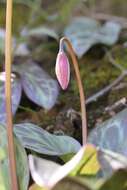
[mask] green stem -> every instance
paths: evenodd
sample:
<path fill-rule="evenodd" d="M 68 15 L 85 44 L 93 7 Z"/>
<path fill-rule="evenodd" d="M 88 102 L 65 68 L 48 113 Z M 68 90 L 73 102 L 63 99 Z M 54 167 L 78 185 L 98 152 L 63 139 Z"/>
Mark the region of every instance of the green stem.
<path fill-rule="evenodd" d="M 37 114 L 36 111 L 33 110 L 29 108 L 19 105 L 18 107 L 23 110 L 27 112 L 31 112 L 32 113 Z"/>

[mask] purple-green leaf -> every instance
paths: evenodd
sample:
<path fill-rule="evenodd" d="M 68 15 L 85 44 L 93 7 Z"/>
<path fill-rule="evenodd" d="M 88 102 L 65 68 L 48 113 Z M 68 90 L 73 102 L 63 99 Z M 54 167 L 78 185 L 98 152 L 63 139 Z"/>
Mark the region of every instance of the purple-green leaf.
<path fill-rule="evenodd" d="M 44 70 L 35 63 L 31 61 L 28 61 L 28 62 L 16 65 L 15 65 L 13 69 L 20 74 L 23 88 L 28 98 L 38 105 L 43 107 L 48 110 L 52 108 L 56 102 L 56 101 L 58 94 L 58 86 L 57 82 L 50 77 Z"/>
<path fill-rule="evenodd" d="M 14 127 L 15 133 L 18 138 L 23 145 L 24 147 L 42 154 L 53 155 L 59 156 L 78 152 L 78 151 L 81 147 L 80 143 L 73 138 L 68 136 L 63 136 L 65 135 L 60 136 L 54 135 L 49 133 L 43 129 L 31 123 L 23 123 L 21 124 L 16 124 Z"/>
<path fill-rule="evenodd" d="M 12 81 L 12 111 L 13 115 L 15 114 L 17 109 L 20 102 L 21 96 L 21 86 L 20 79 L 16 78 L 16 76 L 15 76 Z M 0 123 L 5 123 L 6 121 L 6 113 L 5 98 L 5 77 L 4 73 L 0 73 Z"/>
<path fill-rule="evenodd" d="M 122 28 L 120 24 L 117 23 L 112 21 L 109 21 L 105 22 L 102 26 L 100 23 L 94 19 L 93 19 L 86 17 L 76 17 L 72 22 L 65 30 L 64 34 L 68 37 L 72 44 L 75 51 L 76 55 L 80 58 L 93 46 L 97 44 L 103 44 L 109 46 L 110 46 L 114 45 L 117 41 L 119 37 L 121 29 Z"/>
<path fill-rule="evenodd" d="M 127 109 L 124 109 L 124 110 L 120 112 L 112 118 L 106 121 L 100 125 L 99 125 L 94 129 L 93 130 L 90 134 L 88 138 L 88 142 L 100 147 L 100 148 L 104 149 L 108 149 L 113 151 L 124 155 L 127 156 Z"/>
<path fill-rule="evenodd" d="M 109 177 L 112 173 L 113 175 L 113 172 L 119 169 L 126 168 L 127 168 L 127 158 L 121 154 L 119 154 L 115 152 L 109 151 L 111 150 L 102 149 L 98 149 L 97 155 L 98 153 L 98 159 L 101 165 L 101 169 L 105 177 Z"/>

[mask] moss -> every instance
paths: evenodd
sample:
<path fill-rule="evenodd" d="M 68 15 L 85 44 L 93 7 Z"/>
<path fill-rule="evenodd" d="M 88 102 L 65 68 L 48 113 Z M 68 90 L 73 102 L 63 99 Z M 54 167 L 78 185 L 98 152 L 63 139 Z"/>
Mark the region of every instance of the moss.
<path fill-rule="evenodd" d="M 121 64 L 119 65 L 123 66 L 124 69 L 127 69 L 127 47 L 124 47 L 120 45 L 115 47 L 114 47 L 112 51 L 113 56 L 117 64 Z"/>
<path fill-rule="evenodd" d="M 119 46 L 114 47 L 112 51 L 113 56 L 116 63 L 117 64 L 121 65 L 126 71 L 127 67 L 127 48 L 124 47 L 119 45 Z M 119 87 L 118 89 L 114 90 L 113 90 L 109 93 L 108 102 L 110 105 L 119 100 L 122 98 L 127 96 L 127 86 L 125 85 L 127 81 L 127 77 L 126 77 L 120 82 L 124 83 L 123 87 Z"/>
<path fill-rule="evenodd" d="M 80 65 L 80 70 L 81 76 L 83 83 L 84 88 L 87 96 L 89 96 L 96 92 L 100 89 L 106 86 L 107 85 L 115 78 L 119 75 L 119 71 L 118 70 L 113 68 L 111 64 L 104 58 L 103 59 L 94 61 L 90 59 L 87 59 L 81 60 Z M 77 87 L 75 82 L 74 80 L 71 82 L 72 86 L 72 90 L 75 92 L 77 92 Z"/>

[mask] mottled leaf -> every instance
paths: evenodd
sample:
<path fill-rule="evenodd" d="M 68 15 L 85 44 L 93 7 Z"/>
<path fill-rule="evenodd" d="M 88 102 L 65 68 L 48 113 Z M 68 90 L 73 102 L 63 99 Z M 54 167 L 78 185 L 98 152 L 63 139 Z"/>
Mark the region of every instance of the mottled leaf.
<path fill-rule="evenodd" d="M 81 145 L 74 139 L 70 137 L 66 136 L 59 136 L 53 135 L 49 133 L 41 128 L 33 124 L 27 123 L 23 123 L 21 124 L 16 124 L 14 129 L 15 131 L 16 136 L 20 139 L 20 141 L 23 145 L 23 146 L 27 148 L 35 151 L 39 153 L 50 155 L 62 155 L 70 153 L 76 153 L 81 147 Z"/>
<path fill-rule="evenodd" d="M 56 102 L 56 101 L 58 94 L 58 86 L 57 82 L 50 77 L 46 72 L 35 63 L 31 61 L 28 61 L 28 62 L 16 65 L 13 67 L 13 71 L 15 71 L 19 73 L 21 78 L 23 88 L 25 92 L 29 99 L 30 99 L 38 105 L 43 107 L 46 109 L 51 109 L 54 105 Z"/>
<path fill-rule="evenodd" d="M 88 138 L 88 142 L 100 147 L 100 148 L 104 149 L 108 149 L 113 151 L 124 155 L 127 156 L 127 137 L 127 109 L 124 109 L 124 110 L 120 112 L 115 116 L 102 124 L 98 125 L 90 134 Z"/>
<path fill-rule="evenodd" d="M 86 147 L 82 147 L 76 155 L 68 162 L 62 166 L 56 163 L 30 155 L 29 158 L 29 162 L 31 174 L 33 178 L 36 183 L 37 184 L 42 187 L 52 188 L 54 185 L 70 173 L 83 158 L 85 154 Z"/>
<path fill-rule="evenodd" d="M 115 44 L 117 41 L 121 30 L 121 26 L 119 24 L 112 21 L 109 21 L 107 22 L 101 27 L 99 33 L 98 31 L 99 38 L 100 39 L 98 39 L 100 43 L 107 45 L 110 45 L 108 46 Z"/>
<path fill-rule="evenodd" d="M 101 169 L 104 175 L 108 177 L 116 170 L 124 168 L 127 168 L 127 158 L 120 154 L 113 152 L 109 150 L 103 149 L 99 149 L 98 152 L 98 159 L 101 165 Z"/>
<path fill-rule="evenodd" d="M 113 45 L 118 39 L 121 28 L 121 27 L 118 23 L 112 22 L 107 22 L 103 25 L 101 27 L 100 23 L 93 19 L 92 19 L 85 17 L 77 17 L 79 18 L 75 18 L 71 24 L 66 28 L 64 33 L 70 40 L 74 48 L 75 52 L 78 57 L 82 57 L 84 53 L 85 53 L 94 45 L 100 43 L 107 45 Z"/>
<path fill-rule="evenodd" d="M 17 78 L 13 73 L 12 76 L 12 111 L 13 115 L 15 114 L 17 109 L 20 102 L 21 96 L 21 83 L 19 78 Z M 5 99 L 5 73 L 0 73 L 0 123 L 5 123 L 6 121 L 6 114 Z"/>
<path fill-rule="evenodd" d="M 5 187 L 2 189 L 7 190 L 11 189 L 10 188 L 10 176 L 9 172 L 8 157 L 7 140 L 7 136 L 5 126 L 0 125 L 0 175 L 2 180 L 0 180 L 0 186 Z M 28 165 L 27 156 L 24 149 L 19 142 L 15 136 L 15 144 L 16 152 L 17 170 L 17 174 L 19 181 L 20 190 L 27 190 L 29 181 L 29 172 Z"/>
<path fill-rule="evenodd" d="M 29 36 L 33 36 L 41 38 L 45 36 L 51 37 L 57 40 L 58 40 L 59 36 L 57 34 L 53 29 L 41 26 L 42 27 L 35 28 L 28 31 L 27 35 Z"/>

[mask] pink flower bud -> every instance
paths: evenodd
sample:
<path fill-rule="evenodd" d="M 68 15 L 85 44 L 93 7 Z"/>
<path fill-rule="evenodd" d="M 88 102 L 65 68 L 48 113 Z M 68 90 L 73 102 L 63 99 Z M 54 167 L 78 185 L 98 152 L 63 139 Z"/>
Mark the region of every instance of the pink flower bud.
<path fill-rule="evenodd" d="M 57 78 L 63 90 L 65 90 L 68 86 L 68 85 L 70 78 L 70 65 L 68 59 L 66 55 L 63 51 L 59 51 L 58 56 L 57 54 L 56 65 L 55 69 Z"/>

